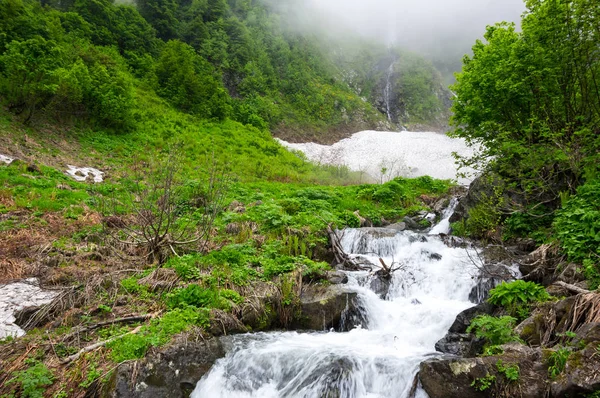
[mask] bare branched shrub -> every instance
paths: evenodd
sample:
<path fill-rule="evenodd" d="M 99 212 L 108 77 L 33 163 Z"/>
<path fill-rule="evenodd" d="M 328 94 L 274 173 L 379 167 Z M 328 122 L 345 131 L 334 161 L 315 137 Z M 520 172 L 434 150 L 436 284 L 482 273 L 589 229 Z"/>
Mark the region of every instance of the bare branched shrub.
<path fill-rule="evenodd" d="M 106 217 L 104 224 L 112 237 L 115 247 L 128 247 L 136 254 L 145 256 L 150 262 L 164 263 L 170 255 L 178 256 L 182 251 L 191 250 L 202 252 L 206 250 L 216 217 L 223 208 L 225 198 L 231 179 L 225 168 L 219 166 L 214 156 L 207 160 L 205 167 L 197 169 L 197 175 L 183 175 L 181 168 L 181 158 L 178 151 L 171 151 L 166 158 L 150 165 L 144 165 L 138 162 L 134 168 L 134 180 L 126 200 L 118 200 L 113 197 L 105 208 Z"/>

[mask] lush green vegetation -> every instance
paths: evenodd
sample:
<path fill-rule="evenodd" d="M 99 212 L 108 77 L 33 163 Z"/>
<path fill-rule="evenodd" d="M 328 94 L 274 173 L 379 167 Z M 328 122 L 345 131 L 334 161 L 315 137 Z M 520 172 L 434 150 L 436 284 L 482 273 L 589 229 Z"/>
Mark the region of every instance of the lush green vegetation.
<path fill-rule="evenodd" d="M 526 2 L 527 10 L 523 17 L 521 32 L 512 24 L 502 23 L 488 27 L 484 41 L 478 41 L 473 48 L 473 55 L 464 59 L 464 66 L 453 89 L 457 96 L 453 106 L 455 135 L 475 144 L 482 144 L 478 156 L 463 160 L 465 164 L 476 165 L 484 169 L 489 177 L 488 184 L 499 189 L 481 200 L 489 210 L 483 214 L 478 207 L 465 223 L 457 226 L 466 234 L 506 239 L 528 236 L 539 242 L 557 241 L 571 260 L 586 264 L 583 269 L 593 288 L 598 286 L 598 198 L 600 191 L 598 181 L 600 142 L 600 96 L 597 85 L 600 68 L 600 55 L 597 51 L 599 14 L 593 10 L 598 6 L 593 0 L 562 0 L 552 1 L 532 0 Z"/>
<path fill-rule="evenodd" d="M 513 329 L 516 324 L 516 319 L 509 316 L 495 317 L 487 315 L 482 315 L 473 319 L 467 331 L 469 333 L 473 332 L 477 337 L 486 339 L 487 343 L 491 346 L 496 346 L 519 340 Z"/>
<path fill-rule="evenodd" d="M 520 280 L 509 282 L 503 282 L 491 290 L 488 302 L 503 307 L 511 315 L 517 317 L 521 320 L 525 319 L 530 313 L 529 305 L 549 300 L 551 298 L 544 287 L 533 282 Z"/>

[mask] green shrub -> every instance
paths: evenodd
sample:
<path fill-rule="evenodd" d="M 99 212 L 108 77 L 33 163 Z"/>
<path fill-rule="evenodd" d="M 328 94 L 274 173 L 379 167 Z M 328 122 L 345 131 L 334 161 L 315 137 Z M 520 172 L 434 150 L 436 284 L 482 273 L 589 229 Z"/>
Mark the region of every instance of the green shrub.
<path fill-rule="evenodd" d="M 166 268 L 173 268 L 179 277 L 186 281 L 198 279 L 200 276 L 200 272 L 198 266 L 199 256 L 194 254 L 189 254 L 178 257 L 173 257 L 163 266 Z"/>
<path fill-rule="evenodd" d="M 503 360 L 499 359 L 496 364 L 498 371 L 503 374 L 506 379 L 513 382 L 519 380 L 520 374 L 520 367 L 516 364 L 508 365 L 504 365 Z"/>
<path fill-rule="evenodd" d="M 168 306 L 171 308 L 184 308 L 188 306 L 191 306 L 199 308 L 213 308 L 217 302 L 218 298 L 218 295 L 216 291 L 212 289 L 207 289 L 195 284 L 191 284 L 184 288 L 176 289 L 172 292 L 168 294 L 167 299 Z"/>
<path fill-rule="evenodd" d="M 484 314 L 473 319 L 467 330 L 468 333 L 474 333 L 479 338 L 484 338 L 491 345 L 500 345 L 519 340 L 513 329 L 517 320 L 511 316 L 495 317 Z"/>
<path fill-rule="evenodd" d="M 517 280 L 512 282 L 503 282 L 490 291 L 490 296 L 487 302 L 501 306 L 508 310 L 510 314 L 514 316 L 519 315 L 524 315 L 528 312 L 523 310 L 524 306 L 536 302 L 543 302 L 549 300 L 550 296 L 542 286 L 533 282 L 521 280 Z"/>
<path fill-rule="evenodd" d="M 109 343 L 107 347 L 111 349 L 111 356 L 113 360 L 118 363 L 127 360 L 142 358 L 151 346 L 160 346 L 168 343 L 173 335 L 183 332 L 193 326 L 209 327 L 209 315 L 208 310 L 199 309 L 194 307 L 185 307 L 171 310 L 165 314 L 162 318 L 153 320 L 149 325 L 143 327 L 141 331 L 135 334 L 128 334 Z"/>
<path fill-rule="evenodd" d="M 471 383 L 471 387 L 475 388 L 477 390 L 482 392 L 485 391 L 489 389 L 495 384 L 496 380 L 496 376 L 493 375 L 488 373 L 485 377 L 477 378 Z"/>
<path fill-rule="evenodd" d="M 577 190 L 577 194 L 566 200 L 562 208 L 557 214 L 554 224 L 561 246 L 572 261 L 579 261 L 583 263 L 583 272 L 590 285 L 590 289 L 596 289 L 600 284 L 600 271 L 598 258 L 600 258 L 600 223 L 600 181 L 592 180 L 581 186 Z"/>
<path fill-rule="evenodd" d="M 561 347 L 551 352 L 547 359 L 548 373 L 550 378 L 554 379 L 560 375 L 564 370 L 571 353 L 570 349 L 563 347 Z"/>
<path fill-rule="evenodd" d="M 7 384 L 17 384 L 21 390 L 21 397 L 26 398 L 43 398 L 46 387 L 52 385 L 54 380 L 54 374 L 48 369 L 44 363 L 31 359 L 26 362 L 30 365 L 27 369 L 13 373 L 14 377 L 8 380 Z"/>

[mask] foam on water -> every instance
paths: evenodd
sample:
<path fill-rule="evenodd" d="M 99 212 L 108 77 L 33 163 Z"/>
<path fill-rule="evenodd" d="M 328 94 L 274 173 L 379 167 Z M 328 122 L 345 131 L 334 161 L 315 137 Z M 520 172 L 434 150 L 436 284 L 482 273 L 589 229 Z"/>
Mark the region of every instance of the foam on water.
<path fill-rule="evenodd" d="M 464 249 L 446 247 L 439 237 L 407 231 L 394 233 L 372 229 L 346 229 L 341 240 L 345 251 L 351 255 L 371 262 L 375 271 L 381 256 L 386 263 L 401 267 L 394 273 L 389 292 L 384 300 L 369 288 L 374 275 L 372 271 L 348 272 L 349 280 L 348 289 L 357 292 L 364 322 L 349 332 L 313 332 L 309 333 L 281 332 L 248 334 L 230 337 L 230 347 L 226 356 L 215 364 L 210 372 L 201 379 L 192 395 L 193 398 L 259 398 L 310 398 L 331 396 L 349 398 L 372 398 L 407 397 L 411 391 L 419 363 L 429 357 L 437 355 L 434 349 L 435 342 L 443 336 L 459 312 L 473 305 L 467 298 L 475 283 L 474 277 L 479 273 Z M 425 397 L 425 392 L 419 389 L 416 396 Z"/>
<path fill-rule="evenodd" d="M 473 177 L 457 177 L 457 167 L 453 155 L 453 151 L 462 156 L 472 156 L 474 152 L 473 148 L 467 146 L 464 140 L 451 138 L 444 134 L 429 132 L 388 132 L 364 131 L 355 134 L 350 137 L 330 146 L 313 143 L 290 143 L 280 140 L 281 144 L 290 149 L 302 151 L 310 161 L 322 164 L 345 165 L 354 171 L 363 172 L 374 181 L 388 180 L 397 176 L 414 177 L 428 175 L 435 178 L 444 179 L 456 179 L 460 184 L 468 185 Z M 473 170 L 463 170 L 467 172 L 473 172 Z M 386 169 L 383 176 L 382 169 Z"/>

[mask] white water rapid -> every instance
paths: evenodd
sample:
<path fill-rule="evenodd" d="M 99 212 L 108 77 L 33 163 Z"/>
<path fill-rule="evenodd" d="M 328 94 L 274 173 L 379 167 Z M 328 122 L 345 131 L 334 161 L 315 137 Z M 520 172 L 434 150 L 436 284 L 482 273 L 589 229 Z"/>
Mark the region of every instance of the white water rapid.
<path fill-rule="evenodd" d="M 363 228 L 344 230 L 341 241 L 345 251 L 353 256 L 370 262 L 376 271 L 380 256 L 389 264 L 403 264 L 394 274 L 385 300 L 369 288 L 374 277 L 370 272 L 349 272 L 348 290 L 357 292 L 364 322 L 348 332 L 279 332 L 238 335 L 222 340 L 229 346 L 227 355 L 216 362 L 211 371 L 200 380 L 191 398 L 380 398 L 409 397 L 420 362 L 437 354 L 434 348 L 436 341 L 443 337 L 458 313 L 474 304 L 468 301 L 469 293 L 476 283 L 477 270 L 465 249 L 447 247 L 438 236 L 408 231 L 396 232 L 392 230 Z M 417 387 L 415 397 L 428 397 L 424 391 Z"/>

